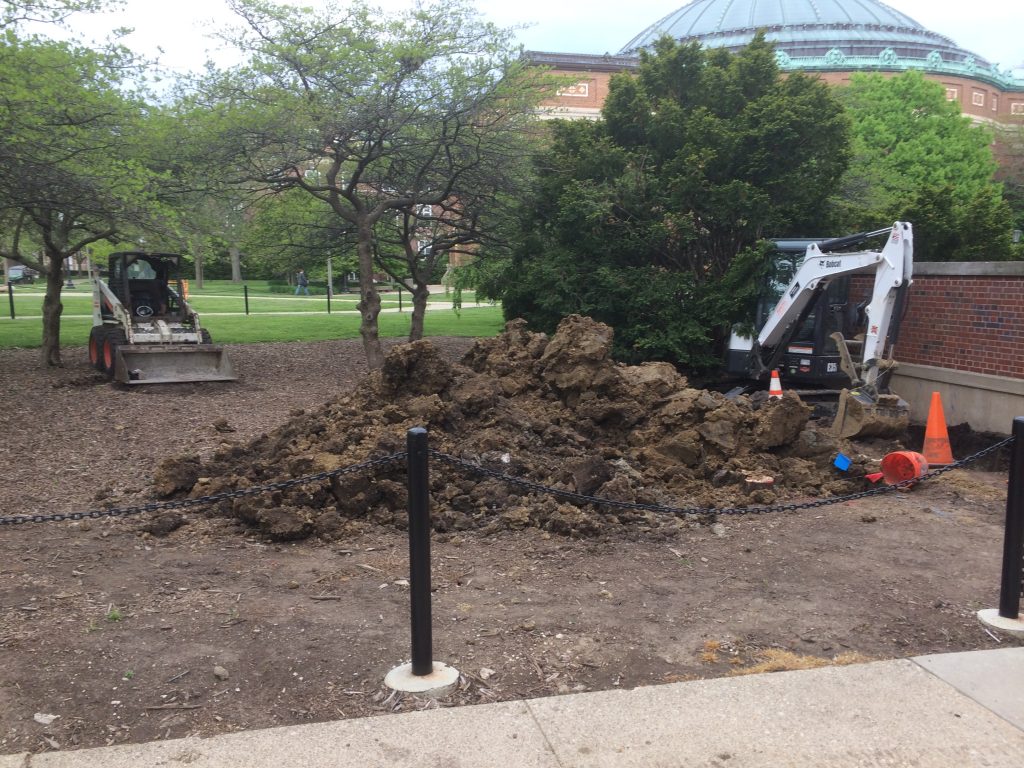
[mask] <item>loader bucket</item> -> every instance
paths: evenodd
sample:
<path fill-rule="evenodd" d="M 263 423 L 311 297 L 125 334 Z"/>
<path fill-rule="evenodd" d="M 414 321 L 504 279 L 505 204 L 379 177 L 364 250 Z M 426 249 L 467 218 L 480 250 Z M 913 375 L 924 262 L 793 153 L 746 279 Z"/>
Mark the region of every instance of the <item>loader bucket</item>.
<path fill-rule="evenodd" d="M 222 347 L 208 344 L 175 344 L 171 345 L 125 345 L 118 347 L 114 379 L 121 383 L 132 385 L 236 380 L 230 361 Z"/>
<path fill-rule="evenodd" d="M 909 425 L 909 408 L 907 403 L 894 394 L 881 394 L 874 397 L 861 390 L 844 390 L 840 394 L 837 413 L 833 426 L 833 432 L 840 438 L 877 437 L 900 437 Z"/>

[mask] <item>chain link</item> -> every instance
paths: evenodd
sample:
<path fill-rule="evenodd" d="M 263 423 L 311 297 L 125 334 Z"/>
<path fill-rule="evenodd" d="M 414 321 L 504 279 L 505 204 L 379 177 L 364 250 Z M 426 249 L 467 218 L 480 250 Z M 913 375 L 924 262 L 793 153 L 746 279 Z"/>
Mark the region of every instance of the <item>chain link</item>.
<path fill-rule="evenodd" d="M 741 515 L 812 509 L 897 491 L 976 461 L 1014 442 L 1011 436 L 972 455 L 948 465 L 934 469 L 917 478 L 912 478 L 850 495 L 795 504 L 755 507 L 725 507 L 719 508 L 679 507 L 612 500 L 555 488 L 521 478 L 515 477 L 451 455 L 430 449 L 431 456 L 448 465 L 497 480 L 531 491 L 554 496 L 585 504 L 592 504 L 614 508 L 649 512 L 679 516 L 692 515 Z"/>
<path fill-rule="evenodd" d="M 974 462 L 1014 442 L 1011 436 L 961 460 L 929 471 L 922 476 L 844 496 L 793 504 L 753 507 L 681 507 L 620 501 L 582 494 L 509 475 L 430 448 L 430 455 L 449 466 L 493 479 L 533 492 L 563 498 L 577 503 L 679 516 L 694 515 L 741 515 L 806 510 L 898 491 Z M 384 467 L 406 460 L 407 452 L 399 452 L 346 467 L 282 481 L 193 498 L 149 503 L 132 507 L 65 513 L 27 515 L 0 517 L 0 526 L 128 516 L 143 513 L 188 508 L 290 488 L 355 473 Z"/>
<path fill-rule="evenodd" d="M 387 466 L 405 460 L 407 456 L 407 452 L 400 452 L 346 467 L 268 484 L 229 491 L 193 498 L 149 503 L 132 507 L 80 512 L 28 515 L 0 517 L 0 526 L 33 523 L 74 521 L 107 517 L 120 517 L 149 512 L 183 509 L 295 487 L 332 478 Z"/>

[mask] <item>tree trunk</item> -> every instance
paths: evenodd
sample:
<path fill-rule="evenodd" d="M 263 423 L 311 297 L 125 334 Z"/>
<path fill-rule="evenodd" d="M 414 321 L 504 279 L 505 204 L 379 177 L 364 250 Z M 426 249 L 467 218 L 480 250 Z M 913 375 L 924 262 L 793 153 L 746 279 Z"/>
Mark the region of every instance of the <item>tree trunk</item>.
<path fill-rule="evenodd" d="M 413 283 L 412 300 L 413 308 L 411 318 L 411 323 L 409 337 L 410 342 L 416 341 L 423 338 L 425 313 L 429 295 L 429 287 L 425 284 L 417 281 Z"/>
<path fill-rule="evenodd" d="M 43 366 L 63 366 L 60 348 L 60 320 L 63 309 L 61 298 L 61 293 L 63 285 L 63 256 L 59 253 L 47 253 L 46 291 L 42 309 L 43 328 L 41 352 L 41 362 Z"/>
<path fill-rule="evenodd" d="M 203 275 L 204 261 L 203 246 L 200 238 L 197 237 L 193 243 L 194 269 L 195 288 L 200 291 L 203 287 Z"/>
<path fill-rule="evenodd" d="M 231 245 L 229 251 L 231 263 L 232 278 L 231 279 L 233 283 L 242 283 L 242 275 L 240 261 L 240 251 L 237 245 Z"/>
<path fill-rule="evenodd" d="M 373 276 L 372 230 L 369 224 L 361 223 L 359 227 L 357 249 L 359 264 L 359 278 L 361 299 L 357 306 L 361 316 L 360 332 L 362 339 L 368 367 L 371 371 L 380 370 L 383 366 L 383 348 L 379 337 L 378 318 L 381 307 L 381 298 L 375 287 Z"/>

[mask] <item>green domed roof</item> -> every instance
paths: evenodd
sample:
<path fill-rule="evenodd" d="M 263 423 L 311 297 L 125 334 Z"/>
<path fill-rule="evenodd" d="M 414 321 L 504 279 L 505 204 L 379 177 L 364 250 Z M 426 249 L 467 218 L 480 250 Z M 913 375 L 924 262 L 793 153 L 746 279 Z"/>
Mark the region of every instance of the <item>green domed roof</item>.
<path fill-rule="evenodd" d="M 740 48 L 748 43 L 758 29 L 766 29 L 768 40 L 791 56 L 823 55 L 835 48 L 847 56 L 877 55 L 886 48 L 893 48 L 897 55 L 924 58 L 933 50 L 938 50 L 945 60 L 961 61 L 971 54 L 961 49 L 950 39 L 928 30 L 908 16 L 876 0 L 704 0 L 694 0 L 649 27 L 626 44 L 621 53 L 632 52 L 650 45 L 664 34 L 685 41 L 695 40 L 708 47 Z"/>
<path fill-rule="evenodd" d="M 620 55 L 635 55 L 664 35 L 686 42 L 695 41 L 706 47 L 738 50 L 747 45 L 759 29 L 765 30 L 767 40 L 775 45 L 778 62 L 783 69 L 820 70 L 899 70 L 913 68 L 964 75 L 992 81 L 998 84 L 1019 83 L 978 56 L 960 47 L 951 39 L 926 29 L 912 18 L 877 0 L 694 0 L 644 30 L 622 48 Z"/>

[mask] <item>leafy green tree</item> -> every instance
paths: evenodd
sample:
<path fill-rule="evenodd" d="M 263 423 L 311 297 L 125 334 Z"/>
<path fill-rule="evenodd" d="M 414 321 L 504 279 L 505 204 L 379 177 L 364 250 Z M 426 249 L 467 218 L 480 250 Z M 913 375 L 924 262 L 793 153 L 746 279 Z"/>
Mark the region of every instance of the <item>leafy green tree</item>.
<path fill-rule="evenodd" d="M 134 61 L 124 50 L 114 49 L 99 52 L 69 44 L 36 39 L 20 40 L 9 31 L 0 42 L 0 90 L 5 95 L 0 104 L 0 216 L 6 223 L 0 242 L 0 254 L 39 270 L 46 278 L 43 318 L 42 361 L 48 365 L 61 365 L 60 340 L 61 291 L 65 261 L 95 242 L 122 237 L 153 216 L 159 194 L 159 178 L 139 158 L 144 156 L 143 103 L 124 89 L 122 77 Z"/>
<path fill-rule="evenodd" d="M 205 80 L 196 101 L 210 110 L 215 145 L 225 154 L 222 167 L 239 169 L 237 178 L 258 192 L 298 189 L 320 202 L 354 234 L 360 281 L 361 336 L 370 369 L 380 368 L 384 359 L 377 326 L 381 300 L 373 281 L 375 259 L 382 251 L 377 241 L 381 220 L 458 200 L 466 221 L 482 231 L 487 200 L 517 179 L 514 172 L 524 154 L 520 148 L 542 93 L 534 83 L 542 77 L 523 62 L 509 34 L 483 22 L 470 7 L 459 1 L 421 5 L 390 19 L 360 2 L 314 12 L 257 0 L 231 0 L 245 27 L 231 38 L 249 57 L 247 64 Z M 425 309 L 425 293 L 415 292 L 414 313 Z"/>
<path fill-rule="evenodd" d="M 195 286 L 202 289 L 205 266 L 209 258 L 215 260 L 222 251 L 228 264 L 228 274 L 236 283 L 241 281 L 241 260 L 239 244 L 247 228 L 247 207 L 251 201 L 245 191 L 229 183 L 217 165 L 217 158 L 204 141 L 202 113 L 197 110 L 188 111 L 172 104 L 149 105 L 146 116 L 147 135 L 151 138 L 144 147 L 146 165 L 161 175 L 160 198 L 167 204 L 158 230 L 150 226 L 145 237 L 153 249 L 183 252 L 193 263 Z"/>
<path fill-rule="evenodd" d="M 423 337 L 425 309 L 429 293 L 428 286 L 431 282 L 440 282 L 445 278 L 442 268 L 448 266 L 453 255 L 461 261 L 482 265 L 494 251 L 507 253 L 508 242 L 503 230 L 512 216 L 507 198 L 499 195 L 484 205 L 473 205 L 473 201 L 464 198 L 449 200 L 435 206 L 411 206 L 391 217 L 384 217 L 378 224 L 376 231 L 376 264 L 393 280 L 410 292 L 413 298 L 413 312 L 410 319 L 410 341 Z M 461 305 L 461 285 L 455 283 L 454 306 Z M 485 227 L 479 218 L 482 210 L 487 212 L 488 221 Z M 516 186 L 525 189 L 527 183 L 525 179 Z"/>
<path fill-rule="evenodd" d="M 717 347 L 731 324 L 743 318 L 755 299 L 766 252 L 756 245 L 763 236 L 818 228 L 827 211 L 827 199 L 846 167 L 847 119 L 825 84 L 799 74 L 781 78 L 771 48 L 760 35 L 738 55 L 661 39 L 650 53 L 642 53 L 638 75 L 615 75 L 600 121 L 554 124 L 550 148 L 539 157 L 537 188 L 524 207 L 516 253 L 503 270 L 480 267 L 480 288 L 486 295 L 503 300 L 508 317 L 522 316 L 539 329 L 550 330 L 568 313 L 588 314 L 615 328 L 615 355 L 623 360 L 667 359 L 698 370 L 718 365 Z"/>
<path fill-rule="evenodd" d="M 1003 198 L 1001 185 L 992 180 L 997 167 L 991 151 L 992 132 L 961 114 L 957 104 L 947 101 L 942 85 L 925 79 L 920 72 L 910 71 L 893 77 L 859 74 L 852 76 L 850 84 L 836 90 L 850 117 L 853 159 L 836 200 L 844 222 L 850 230 L 875 228 L 901 218 L 915 224 L 915 257 L 936 261 L 1008 258 L 1012 225 L 1010 208 Z"/>
<path fill-rule="evenodd" d="M 1024 231 L 1024 117 L 1017 117 L 1011 123 L 999 127 L 996 138 L 997 154 L 999 158 L 999 167 L 996 177 L 1004 186 L 1004 197 L 1011 207 L 1014 230 Z M 1018 236 L 1018 241 L 1012 245 L 1013 259 L 1024 259 L 1024 237 Z"/>
<path fill-rule="evenodd" d="M 112 8 L 122 4 L 122 0 L 4 0 L 0 9 L 0 28 L 14 27 L 29 22 L 53 23 L 60 24 L 74 12 L 94 12 Z"/>
<path fill-rule="evenodd" d="M 248 210 L 249 224 L 241 244 L 245 252 L 258 263 L 260 269 L 265 275 L 280 277 L 293 274 L 301 267 L 310 275 L 322 272 L 327 259 L 331 258 L 335 273 L 354 271 L 357 267 L 355 256 L 355 239 L 350 228 L 324 205 L 301 190 L 289 189 L 279 193 L 263 195 L 253 201 Z"/>

